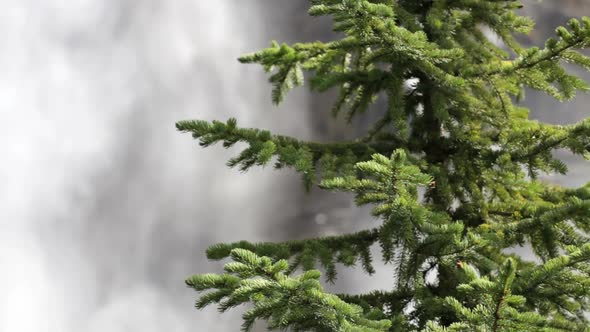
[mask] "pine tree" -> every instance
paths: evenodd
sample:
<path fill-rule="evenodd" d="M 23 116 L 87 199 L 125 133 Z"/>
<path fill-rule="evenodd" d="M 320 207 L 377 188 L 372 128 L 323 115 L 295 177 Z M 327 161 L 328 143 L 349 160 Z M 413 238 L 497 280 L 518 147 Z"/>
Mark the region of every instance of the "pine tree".
<path fill-rule="evenodd" d="M 316 185 L 326 190 L 354 193 L 356 205 L 372 204 L 372 214 L 380 220 L 375 228 L 349 234 L 278 243 L 240 242 L 214 245 L 207 250 L 207 257 L 214 260 L 231 258 L 223 274 L 202 274 L 189 277 L 185 284 L 202 293 L 196 304 L 197 309 L 217 303 L 220 312 L 247 303 L 242 329 L 249 332 L 256 320 L 266 321 L 270 330 L 320 331 L 590 331 L 586 310 L 590 309 L 590 183 L 580 188 L 565 188 L 539 179 L 539 173 L 567 173 L 567 166 L 552 153 L 561 148 L 590 160 L 590 118 L 571 125 L 553 125 L 531 120 L 527 109 L 519 105 L 527 88 L 543 91 L 561 101 L 573 98 L 577 91 L 588 91 L 589 85 L 563 68 L 567 62 L 590 70 L 590 58 L 577 51 L 590 46 L 590 19 L 570 20 L 566 27 L 556 28 L 556 37 L 546 41 L 544 47 L 526 48 L 518 40 L 518 35 L 530 33 L 534 21 L 518 14 L 519 0 L 311 0 L 310 16 L 331 16 L 341 39 L 328 42 L 273 44 L 267 49 L 238 58 L 243 63 L 260 63 L 270 76 L 273 103 L 280 103 L 291 88 L 302 85 L 306 71 L 311 88 L 320 92 L 337 87 L 340 92 L 332 110 L 335 117 L 342 113 L 349 120 L 366 111 L 384 114 L 364 136 L 354 140 L 330 143 L 308 142 L 258 129 L 239 128 L 235 119 L 209 122 L 197 120 L 177 122 L 177 130 L 188 132 L 205 147 L 221 142 L 226 149 L 241 141 L 248 147 L 226 163 L 243 171 L 273 162 L 276 169 L 291 167 L 301 174 L 307 190 Z M 370 247 L 379 245 L 383 261 L 395 267 L 395 286 L 390 290 L 359 294 L 328 294 L 322 287 L 319 269 L 325 270 L 325 281 L 334 282 L 338 263 L 348 266 L 360 265 L 370 276 L 374 271 Z M 504 249 L 528 244 L 539 259 L 531 262 Z M 378 98 L 385 100 L 386 109 L 374 107 Z M 493 33 L 503 42 L 499 46 L 488 38 Z"/>

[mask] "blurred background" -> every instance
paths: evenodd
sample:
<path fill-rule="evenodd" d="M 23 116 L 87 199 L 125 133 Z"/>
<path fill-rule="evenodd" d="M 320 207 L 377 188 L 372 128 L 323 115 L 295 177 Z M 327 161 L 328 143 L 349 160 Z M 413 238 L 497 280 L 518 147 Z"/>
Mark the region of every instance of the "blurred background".
<path fill-rule="evenodd" d="M 184 286 L 183 280 L 191 274 L 220 271 L 223 263 L 206 261 L 204 250 L 211 244 L 245 239 L 261 241 L 334 234 L 364 228 L 375 223 L 364 210 L 352 207 L 351 196 L 314 192 L 305 195 L 299 177 L 290 170 L 254 169 L 245 174 L 225 167 L 225 161 L 236 152 L 217 147 L 202 150 L 188 135 L 175 132 L 174 121 L 196 118 L 209 120 L 236 117 L 240 126 L 265 128 L 304 139 L 331 140 L 355 136 L 371 120 L 370 115 L 349 126 L 330 119 L 329 110 L 333 94 L 319 96 L 302 89 L 295 90 L 280 107 L 272 106 L 266 77 L 259 66 L 239 65 L 237 56 L 266 47 L 272 39 L 284 42 L 327 40 L 331 36 L 329 20 L 307 18 L 305 0 L 251 0 L 247 1 L 157 0 L 3 0 L 0 15 L 0 150 L 4 156 L 0 163 L 0 294 L 0 332 L 238 331 L 241 310 L 221 315 L 213 308 L 198 312 L 192 307 L 197 294 Z M 538 19 L 538 28 L 527 42 L 538 45 L 568 18 L 590 14 L 590 3 L 586 0 L 526 1 L 525 11 Z M 535 118 L 552 123 L 572 123 L 590 115 L 588 94 L 562 104 L 530 91 L 526 100 Z M 548 176 L 549 180 L 573 187 L 588 182 L 589 164 L 558 151 L 570 163 L 569 176 Z M 362 272 L 346 269 L 333 289 L 361 291 Z M 393 281 L 384 266 L 368 285 L 370 289 L 385 288 Z"/>

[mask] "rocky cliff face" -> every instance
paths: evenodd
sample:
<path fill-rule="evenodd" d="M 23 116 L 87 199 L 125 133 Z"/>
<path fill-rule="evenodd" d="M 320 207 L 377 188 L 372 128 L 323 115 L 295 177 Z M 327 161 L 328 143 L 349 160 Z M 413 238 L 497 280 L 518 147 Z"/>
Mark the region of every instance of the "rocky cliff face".
<path fill-rule="evenodd" d="M 531 15 L 542 15 L 546 17 L 564 17 L 568 18 L 573 17 L 578 17 L 586 15 L 590 15 L 590 2 L 583 0 L 566 0 L 552 1 L 548 0 L 544 1 L 530 0 L 524 0 L 525 5 L 524 10 L 533 14 Z M 539 25 L 550 25 L 551 22 L 545 21 L 548 18 L 544 18 L 543 21 L 539 21 Z"/>

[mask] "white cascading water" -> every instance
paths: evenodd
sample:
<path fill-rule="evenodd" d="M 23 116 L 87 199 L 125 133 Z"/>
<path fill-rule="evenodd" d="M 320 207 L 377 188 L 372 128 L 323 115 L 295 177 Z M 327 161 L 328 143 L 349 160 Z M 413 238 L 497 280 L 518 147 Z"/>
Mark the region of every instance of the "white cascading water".
<path fill-rule="evenodd" d="M 204 249 L 214 242 L 246 239 L 259 240 L 272 229 L 277 215 L 296 215 L 298 206 L 291 203 L 288 187 L 299 184 L 299 178 L 289 173 L 255 169 L 245 175 L 224 166 L 226 159 L 238 151 L 226 152 L 220 148 L 200 149 L 190 135 L 178 133 L 173 126 L 176 120 L 195 118 L 211 120 L 236 117 L 242 126 L 268 128 L 288 135 L 309 136 L 306 112 L 306 93 L 300 90 L 285 106 L 272 110 L 266 77 L 259 67 L 240 65 L 235 59 L 241 54 L 265 47 L 282 29 L 265 32 L 272 8 L 289 9 L 289 1 L 237 1 L 161 0 L 139 1 L 101 0 L 66 1 L 5 0 L 0 15 L 0 146 L 3 156 L 0 166 L 0 224 L 0 331 L 38 332 L 113 331 L 230 331 L 239 328 L 239 310 L 220 316 L 214 308 L 199 312 L 192 307 L 197 294 L 184 286 L 183 279 L 194 273 L 219 271 L 222 264 L 205 262 Z"/>

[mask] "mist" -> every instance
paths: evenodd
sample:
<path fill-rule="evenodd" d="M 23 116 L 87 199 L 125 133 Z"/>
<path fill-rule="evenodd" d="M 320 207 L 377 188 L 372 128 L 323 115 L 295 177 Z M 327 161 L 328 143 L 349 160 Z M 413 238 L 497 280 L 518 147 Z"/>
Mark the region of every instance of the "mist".
<path fill-rule="evenodd" d="M 223 331 L 236 330 L 239 312 L 219 316 L 214 309 L 197 312 L 193 306 L 196 294 L 184 286 L 183 280 L 192 274 L 219 270 L 219 264 L 205 262 L 204 249 L 215 242 L 244 239 L 263 240 L 281 225 L 276 211 L 286 216 L 297 214 L 297 204 L 292 204 L 287 188 L 300 183 L 297 176 L 260 169 L 242 174 L 223 165 L 232 152 L 215 149 L 201 150 L 190 136 L 175 132 L 174 121 L 196 118 L 209 120 L 236 117 L 240 125 L 265 127 L 285 134 L 308 136 L 304 91 L 281 109 L 272 109 L 266 79 L 260 68 L 241 65 L 236 61 L 238 55 L 267 46 L 270 36 L 265 31 L 267 9 L 261 11 L 264 1 L 74 1 L 14 1 L 4 2 L 0 22 L 0 105 L 3 159 L 0 168 L 3 184 L 0 188 L 1 215 L 0 252 L 0 331 Z"/>

